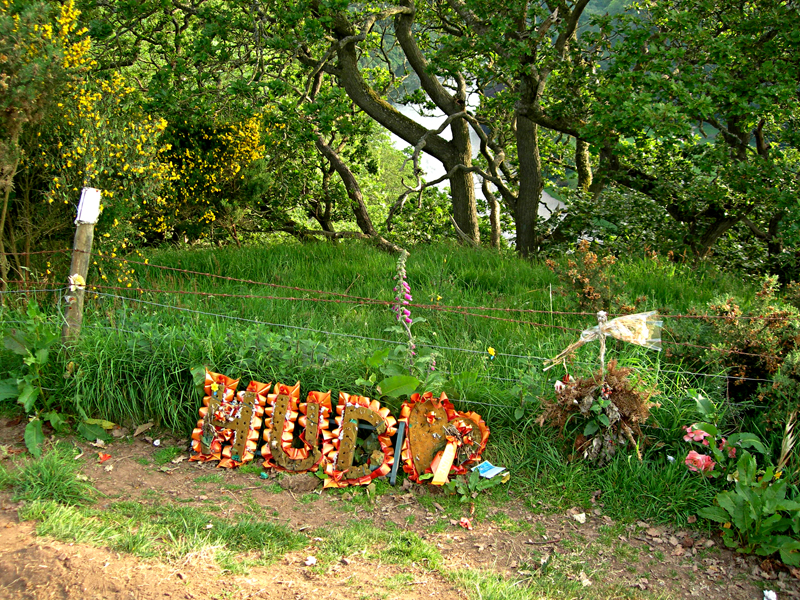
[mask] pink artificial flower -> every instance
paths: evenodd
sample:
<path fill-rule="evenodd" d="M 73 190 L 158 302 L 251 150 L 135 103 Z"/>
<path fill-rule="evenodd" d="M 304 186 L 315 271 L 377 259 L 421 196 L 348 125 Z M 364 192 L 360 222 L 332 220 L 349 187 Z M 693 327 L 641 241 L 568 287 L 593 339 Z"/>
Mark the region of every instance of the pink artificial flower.
<path fill-rule="evenodd" d="M 708 440 L 704 438 L 709 437 L 709 433 L 700 429 L 694 429 L 695 424 L 684 428 L 688 434 L 683 437 L 684 441 L 691 441 L 700 442 L 707 447 L 709 444 Z"/>
<path fill-rule="evenodd" d="M 727 445 L 727 441 L 726 438 L 722 438 L 722 440 L 719 446 L 719 451 L 724 451 L 727 449 L 729 459 L 730 458 L 735 458 L 736 454 L 736 447 L 734 446 Z"/>
<path fill-rule="evenodd" d="M 710 456 L 700 454 L 693 450 L 688 453 L 688 454 L 685 460 L 686 465 L 690 471 L 699 471 L 704 473 L 712 471 L 717 464 L 712 460 Z"/>

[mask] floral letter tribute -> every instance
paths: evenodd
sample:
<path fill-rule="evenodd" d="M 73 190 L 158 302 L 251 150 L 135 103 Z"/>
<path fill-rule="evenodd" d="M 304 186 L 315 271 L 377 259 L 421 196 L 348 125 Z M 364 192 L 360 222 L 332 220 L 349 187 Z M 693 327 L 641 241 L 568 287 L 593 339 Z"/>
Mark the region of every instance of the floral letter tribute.
<path fill-rule="evenodd" d="M 252 381 L 244 392 L 236 393 L 238 381 L 206 370 L 205 389 L 206 395 L 199 411 L 200 419 L 192 434 L 193 461 L 219 460 L 218 467 L 230 468 L 239 466 L 254 459 L 263 418 L 262 452 L 264 467 L 299 473 L 322 468 L 327 476 L 325 487 L 345 487 L 351 485 L 368 485 L 373 479 L 389 474 L 396 460 L 390 438 L 397 432 L 396 419 L 376 400 L 340 392 L 336 408 L 335 429 L 330 430 L 329 421 L 332 415 L 331 393 L 310 392 L 305 402 L 300 402 L 300 382 L 291 387 L 276 382 L 270 394 L 270 385 Z M 428 478 L 436 486 L 446 483 L 450 474 L 464 474 L 471 463 L 478 461 L 489 437 L 489 430 L 482 418 L 474 412 L 461 413 L 455 410 L 445 394 L 436 399 L 428 392 L 422 395 L 415 394 L 402 406 L 400 421 L 405 423 L 408 434 L 402 445 L 403 469 L 415 483 Z M 359 421 L 367 422 L 372 430 L 367 437 L 359 438 Z M 295 436 L 297 425 L 304 430 Z"/>

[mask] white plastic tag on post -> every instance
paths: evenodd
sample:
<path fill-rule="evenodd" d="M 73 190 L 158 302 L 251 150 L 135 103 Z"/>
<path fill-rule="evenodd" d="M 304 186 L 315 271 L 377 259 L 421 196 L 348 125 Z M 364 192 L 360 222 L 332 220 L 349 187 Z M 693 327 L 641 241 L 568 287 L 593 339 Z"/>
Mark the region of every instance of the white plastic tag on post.
<path fill-rule="evenodd" d="M 75 224 L 95 224 L 99 217 L 100 212 L 101 190 L 94 188 L 83 188 L 81 194 Z"/>

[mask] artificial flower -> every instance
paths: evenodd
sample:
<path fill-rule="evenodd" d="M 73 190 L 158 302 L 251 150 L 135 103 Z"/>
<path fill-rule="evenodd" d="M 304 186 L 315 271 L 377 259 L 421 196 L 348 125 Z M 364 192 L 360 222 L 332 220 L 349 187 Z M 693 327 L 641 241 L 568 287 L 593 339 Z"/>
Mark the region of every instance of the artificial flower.
<path fill-rule="evenodd" d="M 685 460 L 686 465 L 690 471 L 699 471 L 705 473 L 713 471 L 716 464 L 711 458 L 710 456 L 697 453 L 696 451 L 692 450 L 688 454 Z"/>

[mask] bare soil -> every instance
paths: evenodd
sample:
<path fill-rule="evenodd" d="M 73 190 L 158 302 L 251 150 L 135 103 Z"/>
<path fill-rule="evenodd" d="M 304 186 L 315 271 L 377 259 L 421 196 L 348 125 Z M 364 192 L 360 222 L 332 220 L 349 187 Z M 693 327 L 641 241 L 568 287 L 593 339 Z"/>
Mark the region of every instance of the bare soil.
<path fill-rule="evenodd" d="M 310 476 L 284 477 L 280 493 L 254 474 L 214 469 L 212 465 L 184 461 L 157 466 L 153 457 L 160 447 L 186 447 L 187 441 L 162 437 L 157 448 L 150 431 L 133 439 L 130 433 L 101 450 L 76 440 L 88 458 L 100 451 L 112 454 L 108 461 L 86 460 L 82 471 L 107 498 L 100 503 L 122 498 L 145 503 L 172 501 L 196 505 L 219 501 L 224 519 L 248 511 L 244 497 L 296 531 L 306 532 L 354 519 L 369 519 L 379 525 L 390 521 L 417 534 L 441 551 L 447 570 L 474 569 L 498 573 L 523 585 L 526 580 L 538 577 L 537 567 L 555 555 L 570 561 L 587 594 L 575 597 L 598 597 L 598 590 L 613 583 L 628 590 L 627 597 L 653 597 L 762 600 L 764 588 L 776 591 L 779 598 L 800 597 L 799 573 L 771 560 L 739 555 L 722 548 L 719 538 L 704 536 L 699 529 L 674 530 L 645 523 L 619 524 L 603 514 L 601 496 L 591 510 L 575 508 L 563 513 L 532 513 L 518 499 L 490 509 L 472 521 L 473 531 L 460 527 L 425 487 L 407 484 L 377 496 L 372 503 L 354 502 L 345 494 L 302 490 Z M 253 568 L 244 576 L 225 574 L 207 557 L 195 557 L 174 565 L 145 560 L 99 548 L 41 538 L 35 534 L 35 523 L 18 521 L 19 503 L 12 502 L 9 492 L 0 492 L 0 599 L 120 600 L 125 599 L 282 599 L 329 598 L 361 600 L 375 598 L 416 600 L 421 598 L 480 599 L 477 591 L 459 589 L 443 575 L 419 565 L 404 567 L 371 561 L 360 555 L 346 556 L 323 572 L 306 565 L 307 557 L 315 555 L 317 539 L 310 537 L 308 548 L 282 556 L 270 566 Z M 13 452 L 23 448 L 23 424 L 0 418 L 0 445 Z M 221 474 L 223 483 L 203 481 L 202 475 Z"/>

